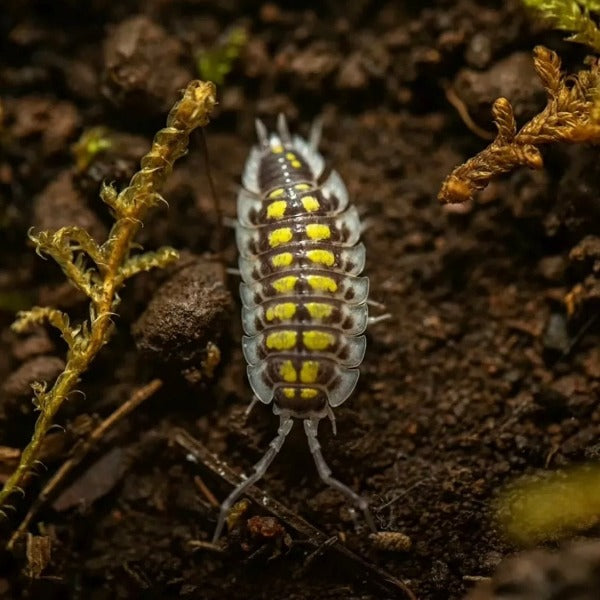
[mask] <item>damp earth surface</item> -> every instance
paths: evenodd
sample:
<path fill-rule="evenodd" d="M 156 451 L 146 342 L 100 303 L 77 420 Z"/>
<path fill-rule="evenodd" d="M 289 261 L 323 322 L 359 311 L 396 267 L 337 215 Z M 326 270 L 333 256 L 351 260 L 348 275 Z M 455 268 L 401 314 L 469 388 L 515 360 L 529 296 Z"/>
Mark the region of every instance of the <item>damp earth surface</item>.
<path fill-rule="evenodd" d="M 66 284 L 57 266 L 36 256 L 26 237 L 29 228 L 85 227 L 96 239 L 104 240 L 112 220 L 97 194 L 103 180 L 125 185 L 183 87 L 198 74 L 198 56 L 219 46 L 233 27 L 247 31 L 245 43 L 218 91 L 219 103 L 206 134 L 210 167 L 226 223 L 235 218 L 235 197 L 245 159 L 255 139 L 254 120 L 259 116 L 270 128 L 284 112 L 293 131 L 306 136 L 315 117 L 323 120 L 322 153 L 343 178 L 364 222 L 370 294 L 393 317 L 370 328 L 359 384 L 349 401 L 336 410 L 337 436 L 325 420 L 320 427 L 321 445 L 334 474 L 369 499 L 377 528 L 396 534 L 377 542 L 340 494 L 322 485 L 298 424 L 259 487 L 280 509 L 245 503 L 220 547 L 209 547 L 221 500 L 232 490 L 227 478 L 178 442 L 183 431 L 236 472 L 249 472 L 275 434 L 278 419 L 263 405 L 244 415 L 251 398 L 241 348 L 240 306 L 233 230 L 225 227 L 223 252 L 200 136 L 193 137 L 189 155 L 177 166 L 163 194 L 169 205 L 152 213 L 137 239 L 147 250 L 170 244 L 183 254 L 178 265 L 131 279 L 123 291 L 115 333 L 58 416 L 64 431 L 52 430 L 43 446 L 43 465 L 0 526 L 3 545 L 49 477 L 93 429 L 153 377 L 164 385 L 128 417 L 117 424 L 39 512 L 27 537 L 0 555 L 0 598 L 190 598 L 217 599 L 392 598 L 459 599 L 515 550 L 494 521 L 492 507 L 496 493 L 517 476 L 597 459 L 600 451 L 598 286 L 570 319 L 562 298 L 576 283 L 590 277 L 592 260 L 575 260 L 572 250 L 586 240 L 592 257 L 600 255 L 593 225 L 600 216 L 598 154 L 592 147 L 554 147 L 544 150 L 545 170 L 520 170 L 490 185 L 473 203 L 447 209 L 435 199 L 441 183 L 451 169 L 489 143 L 477 134 L 493 133 L 491 104 L 499 94 L 509 98 L 521 123 L 544 108 L 544 93 L 534 75 L 531 51 L 539 42 L 558 51 L 567 70 L 581 65 L 586 51 L 531 23 L 517 2 L 395 2 L 391 0 L 319 3 L 158 0 L 42 3 L 5 0 L 1 16 L 0 103 L 0 480 L 7 479 L 36 419 L 29 384 L 55 378 L 64 366 L 64 347 L 55 333 L 41 328 L 24 337 L 9 330 L 16 311 L 36 304 L 57 306 L 76 318 L 87 318 L 87 302 Z M 106 143 L 81 145 L 90 129 Z M 479 128 L 467 127 L 456 101 Z"/>

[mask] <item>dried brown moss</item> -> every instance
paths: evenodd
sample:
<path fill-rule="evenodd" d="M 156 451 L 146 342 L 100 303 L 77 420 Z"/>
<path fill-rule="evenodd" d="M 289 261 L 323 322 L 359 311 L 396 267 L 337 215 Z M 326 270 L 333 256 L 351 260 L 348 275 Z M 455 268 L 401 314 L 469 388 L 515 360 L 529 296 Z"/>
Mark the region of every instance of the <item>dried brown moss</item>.
<path fill-rule="evenodd" d="M 505 98 L 498 98 L 492 107 L 498 132 L 493 142 L 485 149 L 452 171 L 442 186 L 437 198 L 444 203 L 461 203 L 471 199 L 475 192 L 484 188 L 493 178 L 522 166 L 539 169 L 544 165 L 539 147 L 546 144 L 561 142 L 600 142 L 600 100 L 598 92 L 600 81 L 600 65 L 597 59 L 590 59 L 589 68 L 581 71 L 575 76 L 567 76 L 561 73 L 561 63 L 556 53 L 539 45 L 534 51 L 534 64 L 548 97 L 546 108 L 523 126 L 518 133 L 511 103 Z"/>

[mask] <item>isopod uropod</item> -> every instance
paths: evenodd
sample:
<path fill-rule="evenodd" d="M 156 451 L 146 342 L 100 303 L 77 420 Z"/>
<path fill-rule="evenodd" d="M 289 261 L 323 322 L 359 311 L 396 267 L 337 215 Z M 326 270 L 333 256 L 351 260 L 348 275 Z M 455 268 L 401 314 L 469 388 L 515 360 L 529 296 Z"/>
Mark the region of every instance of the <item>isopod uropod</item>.
<path fill-rule="evenodd" d="M 314 127 L 308 141 L 298 136 L 291 136 L 284 117 L 280 114 L 276 132 L 269 134 L 261 120 L 256 122 L 258 144 L 253 147 L 246 162 L 237 203 L 236 239 L 240 255 L 242 318 L 245 335 L 242 342 L 249 381 L 256 399 L 273 406 L 273 412 L 281 417 L 278 432 L 252 474 L 235 489 L 222 504 L 214 539 L 220 536 L 228 511 L 245 490 L 262 477 L 280 449 L 296 418 L 302 419 L 309 446 L 322 480 L 344 494 L 364 512 L 367 523 L 375 530 L 366 500 L 332 476 L 322 454 L 317 435 L 319 421 L 327 415 L 335 427 L 333 409 L 345 402 L 355 388 L 366 347 L 365 329 L 369 320 L 367 302 L 369 282 L 367 277 L 360 277 L 365 261 L 365 247 L 359 240 L 361 229 L 356 207 L 349 205 L 347 190 L 339 174 L 332 170 L 323 182 L 324 159 L 317 149 L 320 130 Z"/>

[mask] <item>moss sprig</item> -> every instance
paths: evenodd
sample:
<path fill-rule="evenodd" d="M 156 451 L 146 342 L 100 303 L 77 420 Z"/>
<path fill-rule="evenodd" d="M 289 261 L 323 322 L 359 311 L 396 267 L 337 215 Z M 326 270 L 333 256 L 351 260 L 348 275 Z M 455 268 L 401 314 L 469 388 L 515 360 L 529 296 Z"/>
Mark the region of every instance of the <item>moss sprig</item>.
<path fill-rule="evenodd" d="M 589 67 L 572 76 L 562 74 L 560 60 L 556 53 L 542 46 L 534 48 L 534 60 L 535 68 L 547 93 L 547 103 L 542 112 L 535 116 L 517 132 L 512 106 L 506 98 L 498 98 L 492 107 L 498 133 L 493 142 L 485 149 L 452 171 L 443 183 L 437 198 L 444 203 L 461 203 L 471 199 L 476 191 L 485 188 L 494 177 L 511 171 L 520 166 L 540 169 L 544 163 L 538 146 L 558 142 L 600 142 L 600 64 L 597 58 L 590 59 Z"/>
<path fill-rule="evenodd" d="M 600 30 L 589 12 L 600 12 L 600 1 L 596 0 L 522 0 L 524 6 L 535 13 L 537 17 L 555 29 L 569 32 L 571 34 L 566 40 L 586 45 L 600 53 Z"/>
<path fill-rule="evenodd" d="M 32 326 L 45 322 L 56 328 L 61 334 L 67 345 L 67 358 L 65 367 L 50 389 L 42 382 L 33 385 L 35 407 L 40 411 L 31 440 L 23 452 L 18 466 L 8 479 L 0 493 L 0 507 L 5 506 L 8 499 L 15 491 L 21 491 L 28 474 L 36 462 L 44 438 L 63 402 L 72 391 L 100 349 L 108 342 L 113 326 L 112 318 L 119 303 L 119 291 L 125 281 L 139 272 L 164 267 L 178 258 L 177 252 L 170 247 L 130 256 L 134 239 L 148 211 L 163 201 L 160 192 L 173 167 L 174 162 L 185 154 L 191 132 L 196 128 L 206 125 L 216 101 L 214 84 L 210 82 L 192 81 L 169 113 L 166 127 L 156 134 L 151 149 L 141 160 L 141 168 L 132 178 L 128 187 L 119 192 L 110 185 L 103 186 L 99 196 L 110 208 L 115 218 L 115 222 L 106 241 L 100 245 L 83 229 L 76 227 L 65 227 L 55 232 L 43 231 L 29 234 L 39 254 L 51 256 L 59 265 L 70 282 L 90 299 L 89 320 L 75 326 L 71 325 L 68 315 L 54 308 L 38 307 L 19 313 L 13 328 L 17 331 L 24 331 Z"/>

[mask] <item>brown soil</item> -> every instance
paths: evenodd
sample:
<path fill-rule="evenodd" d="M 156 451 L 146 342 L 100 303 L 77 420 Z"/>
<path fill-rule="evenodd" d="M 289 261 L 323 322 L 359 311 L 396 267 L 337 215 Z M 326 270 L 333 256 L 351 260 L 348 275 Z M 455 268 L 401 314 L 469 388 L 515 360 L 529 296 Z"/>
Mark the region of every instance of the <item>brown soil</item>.
<path fill-rule="evenodd" d="M 252 504 L 221 554 L 192 544 L 212 537 L 217 512 L 197 485 L 197 475 L 220 501 L 232 488 L 173 441 L 173 430 L 181 427 L 238 471 L 248 472 L 273 437 L 278 420 L 262 405 L 243 419 L 250 396 L 241 349 L 236 276 L 227 276 L 233 307 L 220 283 L 221 271 L 207 263 L 216 247 L 216 221 L 197 138 L 163 194 L 170 204 L 148 220 L 139 239 L 147 249 L 169 244 L 187 252 L 182 264 L 168 272 L 139 276 L 123 292 L 116 334 L 95 363 L 60 414 L 66 433 L 53 431 L 44 447 L 44 462 L 52 473 L 77 441 L 154 376 L 166 381 L 161 390 L 118 426 L 37 517 L 28 553 L 23 542 L 0 554 L 0 598 L 404 598 L 381 570 L 404 582 L 422 599 L 461 598 L 477 576 L 489 576 L 502 558 L 513 551 L 492 521 L 490 503 L 496 491 L 517 475 L 598 457 L 600 368 L 599 327 L 593 292 L 575 318 L 567 320 L 562 298 L 571 285 L 591 278 L 589 261 L 568 262 L 571 249 L 597 230 L 600 190 L 596 151 L 582 147 L 548 149 L 545 172 L 519 172 L 490 186 L 472 206 L 447 211 L 435 200 L 439 185 L 454 166 L 486 145 L 462 121 L 443 93 L 450 83 L 480 127 L 492 131 L 490 105 L 498 93 L 507 95 L 521 121 L 541 109 L 545 100 L 526 57 L 540 41 L 559 52 L 567 69 L 581 64 L 584 51 L 530 25 L 516 2 L 441 1 L 424 8 L 421 2 L 378 1 L 294 3 L 93 0 L 89 3 L 6 0 L 2 9 L 0 169 L 0 418 L 0 444 L 10 449 L 26 445 L 35 416 L 26 385 L 37 377 L 55 377 L 64 356 L 60 338 L 50 331 L 19 338 L 8 329 L 16 310 L 38 303 L 59 306 L 75 317 L 86 317 L 86 303 L 66 285 L 56 265 L 38 258 L 26 241 L 28 228 L 79 224 L 103 240 L 111 220 L 97 193 L 102 181 L 126 182 L 185 82 L 196 76 L 194 56 L 234 24 L 248 26 L 249 38 L 242 56 L 219 91 L 220 105 L 207 132 L 212 170 L 227 217 L 235 217 L 235 191 L 258 116 L 272 126 L 278 112 L 285 112 L 293 129 L 305 135 L 314 117 L 324 116 L 323 154 L 341 174 L 369 227 L 364 234 L 372 299 L 383 303 L 394 318 L 371 328 L 359 387 L 337 412 L 337 438 L 323 422 L 320 439 L 334 474 L 370 498 L 378 528 L 407 534 L 413 542 L 388 551 L 377 548 L 360 518 L 355 525 L 345 500 L 320 482 L 298 425 L 260 487 L 329 537 L 339 535 L 360 560 L 327 546 L 314 556 L 314 543 L 287 522 L 273 521 Z M 112 149 L 78 168 L 71 148 L 83 131 L 99 124 L 112 129 Z M 6 540 L 48 475 L 41 471 L 1 528 Z M 209 340 L 219 347 L 222 359 L 213 377 L 202 350 Z M 226 231 L 225 267 L 236 266 L 233 233 Z M 14 455 L 0 459 L 0 477 L 14 468 Z M 176 331 L 171 339 L 154 317 Z M 197 311 L 187 304 L 200 293 Z"/>

